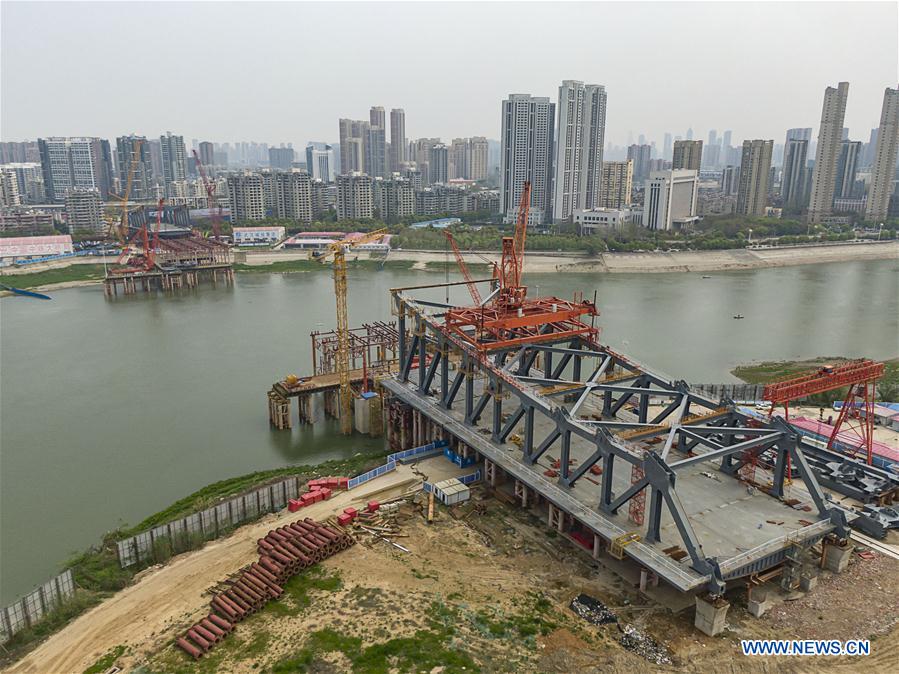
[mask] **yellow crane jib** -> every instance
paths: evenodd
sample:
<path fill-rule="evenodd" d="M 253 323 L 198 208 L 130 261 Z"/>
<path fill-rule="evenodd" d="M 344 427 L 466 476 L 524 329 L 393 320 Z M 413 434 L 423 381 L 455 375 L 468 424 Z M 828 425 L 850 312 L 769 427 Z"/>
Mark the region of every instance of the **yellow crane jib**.
<path fill-rule="evenodd" d="M 385 227 L 354 238 L 347 238 L 330 244 L 327 249 L 314 258 L 323 263 L 332 260 L 337 316 L 336 329 L 338 345 L 336 362 L 339 379 L 340 413 L 341 432 L 346 435 L 352 434 L 352 395 L 350 379 L 349 333 L 347 306 L 346 250 L 367 243 L 379 240 L 388 233 Z"/>

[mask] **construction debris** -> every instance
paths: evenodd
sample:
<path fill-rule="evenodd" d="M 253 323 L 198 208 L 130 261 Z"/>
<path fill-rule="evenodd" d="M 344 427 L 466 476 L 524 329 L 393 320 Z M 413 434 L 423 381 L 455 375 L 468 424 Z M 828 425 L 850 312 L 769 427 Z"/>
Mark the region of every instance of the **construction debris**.
<path fill-rule="evenodd" d="M 580 594 L 572 600 L 569 607 L 573 612 L 582 618 L 593 624 L 598 625 L 613 623 L 618 623 L 618 616 L 610 610 L 607 606 L 600 601 L 585 594 Z"/>
<path fill-rule="evenodd" d="M 668 649 L 643 631 L 629 624 L 618 624 L 622 634 L 618 641 L 624 648 L 656 664 L 673 664 Z"/>

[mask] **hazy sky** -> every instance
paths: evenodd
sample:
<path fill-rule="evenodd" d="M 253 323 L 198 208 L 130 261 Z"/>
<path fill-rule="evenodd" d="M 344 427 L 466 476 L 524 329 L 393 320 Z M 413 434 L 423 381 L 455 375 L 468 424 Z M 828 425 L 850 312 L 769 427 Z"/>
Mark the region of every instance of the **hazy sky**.
<path fill-rule="evenodd" d="M 866 140 L 870 129 L 878 124 L 884 87 L 897 85 L 897 6 L 896 2 L 760 3 L 510 3 L 162 3 L 18 2 L 1 2 L 0 135 L 6 141 L 53 135 L 96 135 L 109 138 L 133 132 L 155 137 L 167 130 L 192 138 L 220 141 L 255 140 L 273 143 L 336 140 L 338 117 L 366 119 L 371 105 L 405 108 L 407 137 L 500 136 L 500 101 L 512 91 L 556 98 L 561 79 L 576 79 L 605 85 L 608 93 L 607 139 L 624 145 L 630 131 L 661 142 L 664 131 L 682 134 L 692 125 L 697 138 L 706 138 L 709 128 L 732 129 L 735 138 L 783 138 L 786 127 L 818 127 L 824 87 L 848 79 L 850 90 L 846 119 L 852 138 Z"/>

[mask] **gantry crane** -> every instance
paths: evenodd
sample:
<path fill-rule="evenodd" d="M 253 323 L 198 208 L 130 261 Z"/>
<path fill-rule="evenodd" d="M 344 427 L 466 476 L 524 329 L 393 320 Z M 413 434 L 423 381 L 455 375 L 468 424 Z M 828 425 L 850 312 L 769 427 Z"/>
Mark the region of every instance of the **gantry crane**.
<path fill-rule="evenodd" d="M 529 216 L 531 185 L 529 181 L 525 181 L 523 185 L 513 237 L 502 237 L 502 255 L 500 269 L 500 291 L 495 302 L 502 308 L 509 310 L 518 308 L 525 299 L 527 288 L 522 285 L 522 279 L 523 261 Z"/>
<path fill-rule="evenodd" d="M 121 209 L 121 218 L 118 228 L 113 223 L 110 228 L 110 232 L 121 244 L 125 244 L 129 227 L 129 221 L 128 217 L 129 209 L 129 201 L 133 180 L 140 157 L 143 141 L 142 139 L 134 139 L 132 142 L 132 154 L 123 195 L 119 196 L 110 193 L 110 197 L 119 202 Z"/>
<path fill-rule="evenodd" d="M 443 232 L 452 249 L 461 273 L 462 273 L 475 306 L 480 306 L 482 303 L 482 298 L 474 282 L 463 258 L 460 250 L 450 231 L 444 228 Z"/>
<path fill-rule="evenodd" d="M 776 405 L 783 405 L 785 418 L 788 422 L 788 401 L 798 399 L 848 386 L 848 391 L 836 423 L 828 440 L 828 449 L 832 449 L 843 426 L 857 434 L 859 445 L 855 449 L 864 453 L 868 464 L 873 464 L 873 451 L 874 397 L 876 380 L 884 374 L 884 363 L 865 359 L 860 359 L 823 367 L 787 380 L 766 385 L 762 394 L 763 399 L 772 403 L 770 415 Z"/>
<path fill-rule="evenodd" d="M 332 258 L 337 320 L 336 331 L 338 344 L 336 362 L 339 379 L 340 413 L 341 432 L 345 435 L 352 434 L 352 395 L 350 379 L 349 328 L 347 305 L 346 249 L 378 240 L 387 234 L 388 229 L 382 228 L 353 239 L 346 238 L 330 244 L 327 250 L 314 256 L 316 260 L 323 263 Z"/>
<path fill-rule="evenodd" d="M 196 150 L 192 150 L 207 196 L 207 208 L 209 209 L 212 222 L 213 238 L 219 241 L 221 230 L 221 207 L 217 206 L 215 197 L 216 185 L 208 176 Z"/>

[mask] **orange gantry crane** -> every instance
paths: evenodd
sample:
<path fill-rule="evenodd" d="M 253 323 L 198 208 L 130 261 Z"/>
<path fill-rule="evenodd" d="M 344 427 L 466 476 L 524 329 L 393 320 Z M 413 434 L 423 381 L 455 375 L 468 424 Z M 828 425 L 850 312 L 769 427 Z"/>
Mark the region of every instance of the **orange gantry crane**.
<path fill-rule="evenodd" d="M 322 263 L 332 260 L 335 291 L 337 320 L 336 331 L 338 345 L 336 355 L 336 365 L 339 378 L 340 420 L 341 432 L 345 435 L 352 434 L 352 393 L 350 381 L 350 365 L 349 326 L 347 304 L 346 250 L 362 244 L 368 243 L 381 239 L 388 231 L 385 227 L 352 239 L 347 238 L 330 244 L 326 251 L 313 255 L 314 259 Z"/>
<path fill-rule="evenodd" d="M 850 430 L 858 439 L 856 450 L 864 454 L 869 465 L 873 462 L 873 437 L 875 384 L 884 373 L 884 363 L 866 359 L 860 359 L 822 367 L 790 379 L 765 385 L 763 399 L 772 403 L 771 414 L 776 406 L 784 405 L 784 417 L 788 422 L 788 406 L 790 401 L 848 386 L 848 391 L 834 427 L 828 441 L 828 449 L 832 449 L 841 430 Z"/>
<path fill-rule="evenodd" d="M 207 195 L 207 208 L 209 209 L 212 222 L 213 238 L 219 241 L 221 232 L 221 206 L 216 204 L 216 185 L 208 176 L 197 151 L 193 150 L 192 152 Z"/>

